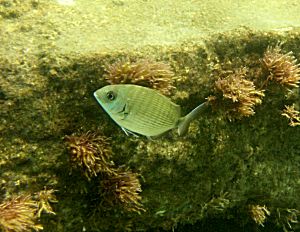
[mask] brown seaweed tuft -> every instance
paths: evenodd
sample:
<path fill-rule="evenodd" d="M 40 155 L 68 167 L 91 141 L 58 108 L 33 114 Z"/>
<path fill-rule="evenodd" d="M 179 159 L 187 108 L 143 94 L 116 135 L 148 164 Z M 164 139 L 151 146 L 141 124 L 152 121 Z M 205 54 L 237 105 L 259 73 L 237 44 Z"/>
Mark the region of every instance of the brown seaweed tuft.
<path fill-rule="evenodd" d="M 251 217 L 255 222 L 255 223 L 259 225 L 264 226 L 264 223 L 268 215 L 269 216 L 270 216 L 270 212 L 267 208 L 266 206 L 254 205 L 249 205 L 249 213 Z"/>
<path fill-rule="evenodd" d="M 246 79 L 246 74 L 247 70 L 244 68 L 233 72 L 234 71 L 227 72 L 224 77 L 222 77 L 215 82 L 215 88 L 216 96 L 211 96 L 207 99 L 213 106 L 217 106 L 219 108 L 225 108 L 230 117 L 239 118 L 246 116 L 250 116 L 255 113 L 254 106 L 262 103 L 262 99 L 264 96 L 263 90 L 257 90 L 253 82 Z"/>
<path fill-rule="evenodd" d="M 285 106 L 285 110 L 284 108 L 281 115 L 284 116 L 289 119 L 289 125 L 293 127 L 298 126 L 300 126 L 300 112 L 295 109 L 295 105 L 294 104 L 290 106 Z"/>
<path fill-rule="evenodd" d="M 36 214 L 38 207 L 36 202 L 32 200 L 30 195 L 25 196 L 18 196 L 6 201 L 0 205 L 0 227 L 1 231 L 6 232 L 25 232 L 34 230 L 38 231 L 43 229 L 42 225 L 36 224 L 36 218 L 37 220 Z"/>
<path fill-rule="evenodd" d="M 94 176 L 97 176 L 97 173 L 102 172 L 112 173 L 113 171 L 112 164 L 109 160 L 112 154 L 111 148 L 109 143 L 110 139 L 102 135 L 99 135 L 95 133 L 88 132 L 80 135 L 73 134 L 69 136 L 65 136 L 65 140 L 68 146 L 70 156 L 70 160 L 73 166 L 81 168 L 81 170 L 85 176 L 89 179 Z"/>
<path fill-rule="evenodd" d="M 123 171 L 119 170 L 114 176 L 109 176 L 105 179 L 101 181 L 101 187 L 103 191 L 104 199 L 112 205 L 119 204 L 127 211 L 135 212 L 139 213 L 145 210 L 140 202 L 142 198 L 140 194 L 142 191 L 140 182 L 138 178 L 138 174 L 130 171 Z"/>
<path fill-rule="evenodd" d="M 284 232 L 295 231 L 297 230 L 293 227 L 299 223 L 299 221 L 300 211 L 296 209 L 292 208 L 277 208 L 276 210 L 277 214 L 276 217 L 277 217 L 276 221 L 279 226 L 280 224 Z"/>
<path fill-rule="evenodd" d="M 284 53 L 281 48 L 281 44 L 278 44 L 274 47 L 269 46 L 265 52 L 262 61 L 264 67 L 268 70 L 269 74 L 265 83 L 269 81 L 275 81 L 284 86 L 289 87 L 287 88 L 294 87 L 299 87 L 300 75 L 300 71 L 299 64 L 297 64 L 297 60 L 294 56 L 292 52 Z"/>
<path fill-rule="evenodd" d="M 54 214 L 55 216 L 55 213 L 50 204 L 51 203 L 56 203 L 58 202 L 55 195 L 54 194 L 55 190 L 51 189 L 47 190 L 45 187 L 45 189 L 37 193 L 37 195 L 38 201 L 37 199 L 38 206 L 37 217 L 40 217 L 43 211 L 50 214 Z"/>
<path fill-rule="evenodd" d="M 170 66 L 166 63 L 148 60 L 139 60 L 135 62 L 121 60 L 117 62 L 106 66 L 105 71 L 106 69 L 105 79 L 111 84 L 134 84 L 156 89 L 165 95 L 170 95 L 172 90 L 176 87 L 173 86 L 173 80 L 174 74 Z"/>

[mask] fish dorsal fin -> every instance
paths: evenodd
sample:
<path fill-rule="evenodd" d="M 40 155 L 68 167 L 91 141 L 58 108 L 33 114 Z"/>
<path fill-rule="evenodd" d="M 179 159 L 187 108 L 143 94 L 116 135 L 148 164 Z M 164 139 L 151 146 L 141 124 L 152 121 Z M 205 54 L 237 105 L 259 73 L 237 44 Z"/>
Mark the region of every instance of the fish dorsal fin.
<path fill-rule="evenodd" d="M 208 102 L 204 102 L 198 106 L 185 116 L 180 118 L 178 124 L 178 132 L 179 136 L 186 134 L 188 130 L 190 124 L 192 120 L 193 120 L 198 117 L 199 114 L 205 109 L 208 104 Z"/>

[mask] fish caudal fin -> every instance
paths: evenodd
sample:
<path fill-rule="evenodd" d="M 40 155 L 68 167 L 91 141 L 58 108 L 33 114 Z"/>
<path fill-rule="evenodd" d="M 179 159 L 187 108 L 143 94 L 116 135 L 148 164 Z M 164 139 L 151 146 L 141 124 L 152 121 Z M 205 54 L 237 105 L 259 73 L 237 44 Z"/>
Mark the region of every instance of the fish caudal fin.
<path fill-rule="evenodd" d="M 198 117 L 199 114 L 208 106 L 208 102 L 204 102 L 198 106 L 185 116 L 180 119 L 178 125 L 178 132 L 179 136 L 181 136 L 187 133 L 189 126 L 192 120 L 193 120 Z"/>

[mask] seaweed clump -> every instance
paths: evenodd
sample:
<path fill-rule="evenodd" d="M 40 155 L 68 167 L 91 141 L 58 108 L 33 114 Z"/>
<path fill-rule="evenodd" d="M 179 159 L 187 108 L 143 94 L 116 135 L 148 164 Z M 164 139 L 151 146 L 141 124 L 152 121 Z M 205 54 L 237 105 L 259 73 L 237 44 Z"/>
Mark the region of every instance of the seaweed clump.
<path fill-rule="evenodd" d="M 96 176 L 100 172 L 113 173 L 114 171 L 112 167 L 112 163 L 110 163 L 109 159 L 112 153 L 109 142 L 110 139 L 102 135 L 99 135 L 95 133 L 88 132 L 80 135 L 73 134 L 69 136 L 65 136 L 65 140 L 68 146 L 70 157 L 71 164 L 76 167 L 79 167 L 85 176 L 90 180 L 91 177 Z"/>
<path fill-rule="evenodd" d="M 104 76 L 107 81 L 111 84 L 134 84 L 156 89 L 165 95 L 170 95 L 172 90 L 176 87 L 173 86 L 173 80 L 174 74 L 169 65 L 165 63 L 161 62 L 146 60 L 139 60 L 135 62 L 121 60 L 105 67 L 106 73 Z"/>
<path fill-rule="evenodd" d="M 290 106 L 285 106 L 285 110 L 284 108 L 281 115 L 284 116 L 289 119 L 289 125 L 293 127 L 298 126 L 300 126 L 300 112 L 295 109 L 295 105 L 294 104 Z"/>
<path fill-rule="evenodd" d="M 269 216 L 270 216 L 270 212 L 267 208 L 266 206 L 254 205 L 249 205 L 249 212 L 251 217 L 255 222 L 256 223 L 262 226 L 264 226 L 264 223 L 268 215 Z"/>
<path fill-rule="evenodd" d="M 254 106 L 262 103 L 262 99 L 264 96 L 264 90 L 257 90 L 253 82 L 246 79 L 246 74 L 247 70 L 244 68 L 236 71 L 229 71 L 225 73 L 224 72 L 225 76 L 219 78 L 215 83 L 215 88 L 216 96 L 212 96 L 208 97 L 208 101 L 213 105 L 211 106 L 216 106 L 219 108 L 225 108 L 230 117 L 239 118 L 251 116 L 255 114 Z"/>
<path fill-rule="evenodd" d="M 277 208 L 276 210 L 277 214 L 277 218 L 276 220 L 278 225 L 281 226 L 284 232 L 295 231 L 296 231 L 294 227 L 295 225 L 299 223 L 299 221 L 300 211 L 296 209 L 284 208 Z"/>
<path fill-rule="evenodd" d="M 25 196 L 18 196 L 6 201 L 0 205 L 0 227 L 2 231 L 7 232 L 22 232 L 34 230 L 37 231 L 44 229 L 42 225 L 36 223 L 37 218 L 36 214 L 38 207 L 37 203 L 33 200 L 32 200 L 30 195 Z"/>
<path fill-rule="evenodd" d="M 103 191 L 103 195 L 105 200 L 112 206 L 118 204 L 122 206 L 126 211 L 135 212 L 139 213 L 145 210 L 140 202 L 142 198 L 141 199 L 140 193 L 142 192 L 141 185 L 138 178 L 138 174 L 130 171 L 123 171 L 119 170 L 116 174 L 105 179 L 101 181 L 101 187 Z"/>
<path fill-rule="evenodd" d="M 281 85 L 289 88 L 292 87 L 299 87 L 300 75 L 300 71 L 299 64 L 297 64 L 297 60 L 294 56 L 292 52 L 284 53 L 282 51 L 281 46 L 282 45 L 278 44 L 274 47 L 269 46 L 265 52 L 263 57 L 262 62 L 266 69 L 268 70 L 269 74 L 265 83 L 273 80 L 277 82 Z"/>
<path fill-rule="evenodd" d="M 230 202 L 228 193 L 226 191 L 225 193 L 221 192 L 219 196 L 214 196 L 207 202 L 203 205 L 200 212 L 201 218 L 207 217 L 209 215 L 216 214 L 214 213 L 219 212 L 223 211 L 229 206 Z"/>
<path fill-rule="evenodd" d="M 38 206 L 37 217 L 40 217 L 43 211 L 50 214 L 54 214 L 55 216 L 55 213 L 50 204 L 50 202 L 52 203 L 56 203 L 58 202 L 55 195 L 54 194 L 55 190 L 51 189 L 49 190 L 45 189 L 37 193 L 38 201 L 37 200 Z"/>
<path fill-rule="evenodd" d="M 69 150 L 71 163 L 75 166 L 80 168 L 83 173 L 89 180 L 100 173 L 102 178 L 100 184 L 103 200 L 112 206 L 118 205 L 127 211 L 140 213 L 145 210 L 140 202 L 142 198 L 141 198 L 140 193 L 142 192 L 141 185 L 138 178 L 139 175 L 130 171 L 125 171 L 120 167 L 116 167 L 110 159 L 112 153 L 109 142 L 109 138 L 105 137 L 105 136 L 94 133 L 87 132 L 80 135 L 73 134 L 73 135 L 65 137 L 66 142 Z M 53 212 L 48 200 L 51 201 L 49 197 L 54 192 L 49 192 L 45 191 L 40 192 L 42 197 L 38 197 L 42 199 L 40 211 L 44 210 L 49 213 Z"/>

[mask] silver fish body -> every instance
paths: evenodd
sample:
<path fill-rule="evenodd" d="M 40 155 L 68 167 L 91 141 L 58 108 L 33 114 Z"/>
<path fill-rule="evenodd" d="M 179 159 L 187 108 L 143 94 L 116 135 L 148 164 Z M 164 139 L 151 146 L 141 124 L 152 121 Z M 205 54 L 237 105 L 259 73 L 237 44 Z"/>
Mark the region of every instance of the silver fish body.
<path fill-rule="evenodd" d="M 126 132 L 139 134 L 151 137 L 160 135 L 172 129 L 177 128 L 180 135 L 185 133 L 187 130 L 190 122 L 198 113 L 198 111 L 189 116 L 181 117 L 181 110 L 180 106 L 174 103 L 167 97 L 152 89 L 140 86 L 128 84 L 121 84 L 117 85 L 109 85 L 95 91 L 94 94 L 95 98 L 102 107 L 117 124 Z"/>

